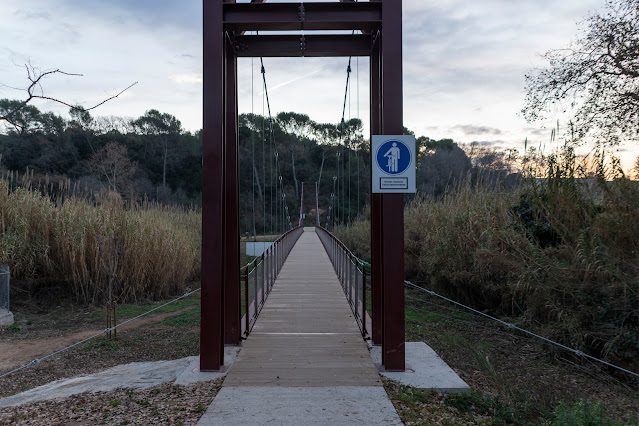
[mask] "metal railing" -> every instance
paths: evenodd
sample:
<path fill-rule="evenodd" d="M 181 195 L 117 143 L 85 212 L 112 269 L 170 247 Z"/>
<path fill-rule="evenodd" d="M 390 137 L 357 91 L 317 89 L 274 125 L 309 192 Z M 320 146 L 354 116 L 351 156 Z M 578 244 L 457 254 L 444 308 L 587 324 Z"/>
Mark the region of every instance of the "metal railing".
<path fill-rule="evenodd" d="M 287 257 L 302 233 L 305 232 L 301 226 L 292 229 L 281 236 L 275 241 L 263 252 L 261 256 L 257 257 L 250 263 L 244 266 L 241 271 L 241 277 L 243 281 L 243 292 L 242 297 L 244 306 L 244 314 L 242 328 L 244 329 L 242 334 L 244 338 L 248 337 L 259 315 L 281 269 Z"/>
<path fill-rule="evenodd" d="M 327 230 L 320 226 L 316 226 L 315 229 L 333 265 L 362 334 L 367 339 L 369 335 L 367 323 L 371 323 L 370 319 L 367 313 L 367 296 L 368 292 L 367 281 L 367 273 L 366 264 L 351 252 L 340 240 Z"/>

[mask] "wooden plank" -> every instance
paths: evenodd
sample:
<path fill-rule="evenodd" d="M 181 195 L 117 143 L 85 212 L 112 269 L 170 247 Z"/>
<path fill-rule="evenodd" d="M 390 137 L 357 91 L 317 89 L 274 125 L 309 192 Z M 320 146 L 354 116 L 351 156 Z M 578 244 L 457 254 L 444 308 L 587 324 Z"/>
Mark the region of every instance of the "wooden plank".
<path fill-rule="evenodd" d="M 381 380 L 369 354 L 344 293 L 322 244 L 315 233 L 306 231 L 301 237 L 286 261 L 271 293 L 248 339 L 224 382 L 224 386 L 381 386 Z"/>

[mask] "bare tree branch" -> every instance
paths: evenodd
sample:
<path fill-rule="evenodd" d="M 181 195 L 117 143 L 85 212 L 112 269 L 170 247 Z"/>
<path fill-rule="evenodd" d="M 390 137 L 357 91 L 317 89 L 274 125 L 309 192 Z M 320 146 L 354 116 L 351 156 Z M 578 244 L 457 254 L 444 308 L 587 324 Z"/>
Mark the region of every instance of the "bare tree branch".
<path fill-rule="evenodd" d="M 83 76 L 83 74 L 71 73 L 66 72 L 59 69 L 49 70 L 41 72 L 30 64 L 26 63 L 25 67 L 27 74 L 27 78 L 30 83 L 28 87 L 24 89 L 27 93 L 27 98 L 9 111 L 5 111 L 3 115 L 0 115 L 0 121 L 5 121 L 13 126 L 20 131 L 24 131 L 24 127 L 15 120 L 13 118 L 16 114 L 25 108 L 29 103 L 35 99 L 41 99 L 55 102 L 75 110 L 84 111 L 90 111 L 118 97 L 138 83 L 137 81 L 133 83 L 124 89 L 94 105 L 88 108 L 84 108 L 80 106 L 71 104 L 62 100 L 52 97 L 44 95 L 44 91 L 41 83 L 44 78 L 52 75 L 59 74 L 69 76 Z M 10 86 L 3 85 L 5 88 Z"/>
<path fill-rule="evenodd" d="M 572 113 L 571 139 L 578 143 L 587 139 L 606 144 L 615 144 L 623 140 L 639 140 L 639 0 L 609 0 L 603 11 L 589 16 L 585 21 L 578 37 L 568 48 L 549 51 L 542 56 L 547 62 L 547 67 L 534 70 L 526 76 L 526 95 L 523 116 L 530 122 L 547 118 L 554 105 L 559 105 L 564 112 Z"/>

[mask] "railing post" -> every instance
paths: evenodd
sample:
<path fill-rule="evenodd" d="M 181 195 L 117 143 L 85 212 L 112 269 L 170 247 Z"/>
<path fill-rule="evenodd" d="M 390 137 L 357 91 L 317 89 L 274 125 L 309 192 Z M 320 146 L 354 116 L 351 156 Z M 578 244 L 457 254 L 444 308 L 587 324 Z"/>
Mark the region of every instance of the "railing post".
<path fill-rule="evenodd" d="M 346 285 L 345 280 L 344 268 L 345 262 L 345 255 L 344 248 L 342 244 L 340 244 L 340 273 L 343 286 L 344 290 Z"/>
<path fill-rule="evenodd" d="M 269 291 L 270 293 L 270 291 L 274 285 L 277 273 L 277 260 L 276 262 L 277 254 L 277 249 L 278 251 L 277 245 L 277 241 L 274 245 L 272 253 L 272 262 L 271 267 L 272 271 L 271 282 L 271 286 Z"/>
<path fill-rule="evenodd" d="M 257 256 L 254 261 L 254 312 L 254 316 L 255 320 L 257 318 L 258 298 L 258 284 L 259 276 L 258 278 L 259 272 L 259 264 Z"/>
<path fill-rule="evenodd" d="M 353 269 L 354 269 L 355 264 L 354 263 L 353 255 L 349 253 L 349 280 L 351 284 L 350 287 L 350 293 L 349 291 L 351 305 L 353 305 L 355 299 L 354 295 L 354 291 L 356 291 L 357 287 L 357 283 L 356 276 Z M 357 308 L 355 308 L 355 313 L 357 310 Z"/>
<path fill-rule="evenodd" d="M 340 282 L 341 283 L 343 288 L 341 273 L 341 248 L 338 241 L 337 243 L 336 241 L 336 258 L 337 266 L 336 264 L 337 274 Z"/>
<path fill-rule="evenodd" d="M 355 280 L 355 295 L 354 293 L 355 303 L 352 305 L 356 308 L 354 310 L 355 312 L 355 316 L 359 315 L 358 311 L 359 311 L 359 299 L 359 268 L 357 265 L 357 263 L 353 262 L 353 266 L 356 268 L 353 271 L 353 277 Z"/>
<path fill-rule="evenodd" d="M 268 269 L 268 277 L 266 285 L 266 294 L 271 291 L 270 290 L 273 278 L 273 270 L 272 266 L 273 260 L 273 252 L 274 244 L 273 242 L 269 248 L 268 255 L 268 261 L 267 265 Z"/>
<path fill-rule="evenodd" d="M 261 300 L 260 308 L 261 310 L 261 306 L 264 304 L 265 296 L 265 289 L 266 275 L 267 273 L 265 252 L 263 252 L 262 255 L 262 281 L 261 285 L 262 289 Z M 257 313 L 257 308 L 256 311 Z"/>
<path fill-rule="evenodd" d="M 249 271 L 250 265 L 245 266 L 244 288 L 245 286 L 245 304 L 244 302 L 245 308 L 245 336 L 249 336 L 250 319 L 249 306 L 250 308 L 249 297 Z"/>
<path fill-rule="evenodd" d="M 352 293 L 352 289 L 353 285 L 352 280 L 352 275 L 351 271 L 352 267 L 352 263 L 351 254 L 347 252 L 346 255 L 347 260 L 346 267 L 348 295 L 348 300 L 350 305 L 352 306 L 353 302 Z"/>
<path fill-rule="evenodd" d="M 363 335 L 367 335 L 366 322 L 366 302 L 367 298 L 366 285 L 366 269 L 364 265 L 362 265 L 362 325 Z"/>
<path fill-rule="evenodd" d="M 341 271 L 341 248 L 338 241 L 337 246 L 337 273 L 340 283 L 343 286 Z"/>
<path fill-rule="evenodd" d="M 274 246 L 273 258 L 272 269 L 273 271 L 271 288 L 271 290 L 275 282 L 277 275 L 277 261 L 279 242 L 275 242 L 277 243 Z"/>

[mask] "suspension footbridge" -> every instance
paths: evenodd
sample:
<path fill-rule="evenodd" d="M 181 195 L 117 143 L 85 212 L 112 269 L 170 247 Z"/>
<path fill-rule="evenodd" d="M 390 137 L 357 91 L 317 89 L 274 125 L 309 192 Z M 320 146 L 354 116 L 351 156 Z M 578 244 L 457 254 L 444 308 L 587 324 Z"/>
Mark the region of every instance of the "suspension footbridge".
<path fill-rule="evenodd" d="M 360 299 L 365 292 L 362 270 L 341 249 L 335 250 L 334 242 L 325 230 L 313 227 L 303 229 L 289 255 L 281 267 L 266 301 L 256 309 L 261 312 L 224 382 L 221 390 L 199 424 L 210 425 L 238 423 L 265 424 L 270 423 L 303 424 L 317 422 L 325 424 L 402 424 L 385 392 L 379 375 L 363 339 L 362 315 Z"/>

